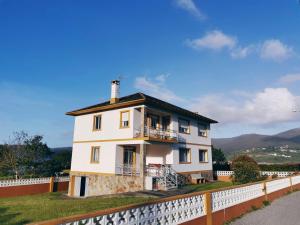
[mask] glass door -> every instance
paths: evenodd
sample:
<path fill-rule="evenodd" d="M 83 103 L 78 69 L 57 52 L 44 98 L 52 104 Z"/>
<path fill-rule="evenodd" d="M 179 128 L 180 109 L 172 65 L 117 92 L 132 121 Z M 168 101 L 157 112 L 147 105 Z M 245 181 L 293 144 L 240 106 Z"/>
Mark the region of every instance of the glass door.
<path fill-rule="evenodd" d="M 135 166 L 136 160 L 136 151 L 134 147 L 124 147 L 124 151 L 123 164 L 126 166 L 132 167 Z"/>

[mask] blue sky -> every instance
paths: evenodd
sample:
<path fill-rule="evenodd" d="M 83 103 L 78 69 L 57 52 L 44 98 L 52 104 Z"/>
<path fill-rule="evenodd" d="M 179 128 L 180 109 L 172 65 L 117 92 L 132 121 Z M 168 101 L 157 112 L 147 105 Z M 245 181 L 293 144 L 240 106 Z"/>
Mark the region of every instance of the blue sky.
<path fill-rule="evenodd" d="M 43 134 L 50 147 L 70 146 L 72 142 L 73 118 L 63 115 L 68 111 L 100 102 L 108 99 L 110 94 L 110 81 L 122 74 L 121 95 L 142 91 L 219 120 L 219 124 L 213 127 L 213 136 L 218 137 L 228 137 L 245 133 L 261 133 L 270 134 L 291 128 L 300 127 L 300 113 L 291 112 L 296 108 L 300 109 L 300 40 L 300 6 L 297 0 L 235 1 L 173 0 L 133 1 L 27 0 L 0 0 L 0 142 L 6 141 L 13 131 L 24 130 L 32 134 Z"/>

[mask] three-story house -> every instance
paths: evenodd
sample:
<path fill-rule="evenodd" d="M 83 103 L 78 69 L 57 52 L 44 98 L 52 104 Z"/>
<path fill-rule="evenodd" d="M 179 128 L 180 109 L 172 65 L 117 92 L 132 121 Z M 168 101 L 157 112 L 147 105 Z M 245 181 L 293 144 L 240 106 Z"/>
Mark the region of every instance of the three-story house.
<path fill-rule="evenodd" d="M 90 196 L 143 190 L 176 188 L 185 178 L 189 179 L 195 174 L 208 180 L 212 179 L 212 165 L 210 125 L 216 121 L 142 93 L 137 93 L 119 98 L 119 90 L 120 82 L 116 79 L 112 84 L 110 101 L 69 112 L 67 114 L 75 117 L 74 135 L 70 176 L 69 196 Z"/>

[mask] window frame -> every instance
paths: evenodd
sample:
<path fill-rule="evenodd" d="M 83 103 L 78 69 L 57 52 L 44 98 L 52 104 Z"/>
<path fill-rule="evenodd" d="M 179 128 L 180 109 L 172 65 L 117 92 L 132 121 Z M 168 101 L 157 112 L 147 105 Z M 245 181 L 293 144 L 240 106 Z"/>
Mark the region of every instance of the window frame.
<path fill-rule="evenodd" d="M 178 132 L 184 134 L 191 134 L 191 129 L 190 124 L 191 124 L 190 120 L 182 118 L 178 118 Z M 182 132 L 180 129 L 180 125 L 181 125 L 180 121 L 184 121 L 188 122 L 188 132 Z"/>
<path fill-rule="evenodd" d="M 179 164 L 191 164 L 191 160 L 192 156 L 191 158 L 192 151 L 191 153 L 191 148 L 181 147 L 179 149 Z M 180 161 L 180 151 L 183 150 L 187 150 L 188 155 L 186 157 L 188 161 Z"/>
<path fill-rule="evenodd" d="M 209 125 L 208 125 L 204 123 L 198 122 L 197 125 L 198 132 L 198 136 L 202 137 L 206 137 L 207 139 L 208 135 Z M 200 127 L 198 126 L 204 126 L 206 128 L 205 131 L 205 135 L 201 135 L 200 132 L 201 134 L 200 129 Z"/>
<path fill-rule="evenodd" d="M 99 164 L 100 162 L 100 146 L 91 146 L 91 150 L 90 161 L 91 164 Z M 94 160 L 94 154 L 95 150 L 98 150 L 98 161 Z"/>
<path fill-rule="evenodd" d="M 130 128 L 130 110 L 123 110 L 125 111 L 120 111 L 120 121 L 119 128 L 121 129 Z M 124 113 L 128 113 L 128 126 L 123 126 L 122 121 L 122 114 Z"/>
<path fill-rule="evenodd" d="M 93 118 L 93 131 L 101 131 L 102 127 L 102 114 L 96 114 L 98 115 L 94 115 Z M 96 127 L 96 117 L 100 117 L 100 127 L 98 130 Z"/>
<path fill-rule="evenodd" d="M 209 162 L 208 155 L 208 150 L 206 149 L 198 149 L 198 157 L 199 163 L 208 163 Z M 204 161 L 200 161 L 200 152 L 204 152 L 205 153 L 204 157 Z"/>

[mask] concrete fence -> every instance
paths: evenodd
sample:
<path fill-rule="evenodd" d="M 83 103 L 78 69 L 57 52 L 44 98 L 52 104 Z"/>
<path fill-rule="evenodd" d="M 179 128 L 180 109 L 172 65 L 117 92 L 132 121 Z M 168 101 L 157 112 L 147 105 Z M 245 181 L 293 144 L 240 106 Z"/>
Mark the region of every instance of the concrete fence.
<path fill-rule="evenodd" d="M 273 177 L 271 176 L 276 175 L 281 178 L 293 175 L 294 173 L 295 172 L 287 171 L 260 171 L 261 176 L 262 175 L 266 175 L 270 177 Z M 216 171 L 217 179 L 217 180 L 222 181 L 231 181 L 231 179 L 234 174 L 234 172 L 232 171 Z"/>
<path fill-rule="evenodd" d="M 68 225 L 79 225 L 83 224 L 96 225 L 129 225 L 140 224 L 155 225 L 159 224 L 166 225 L 174 225 L 178 224 L 191 225 L 221 225 L 247 212 L 255 207 L 260 208 L 266 200 L 273 200 L 284 195 L 290 191 L 300 188 L 300 176 L 291 176 L 293 177 L 282 178 L 232 187 L 213 190 L 206 192 L 201 192 L 175 196 L 168 198 L 151 201 L 145 204 L 134 205 L 99 211 L 87 214 L 68 217 L 37 223 L 34 224 L 55 225 L 59 224 Z"/>
<path fill-rule="evenodd" d="M 64 191 L 68 190 L 69 177 L 47 177 L 45 178 L 32 178 L 28 179 L 6 180 L 0 180 L 0 197 L 10 197 L 26 195 L 44 193 L 49 192 Z"/>

